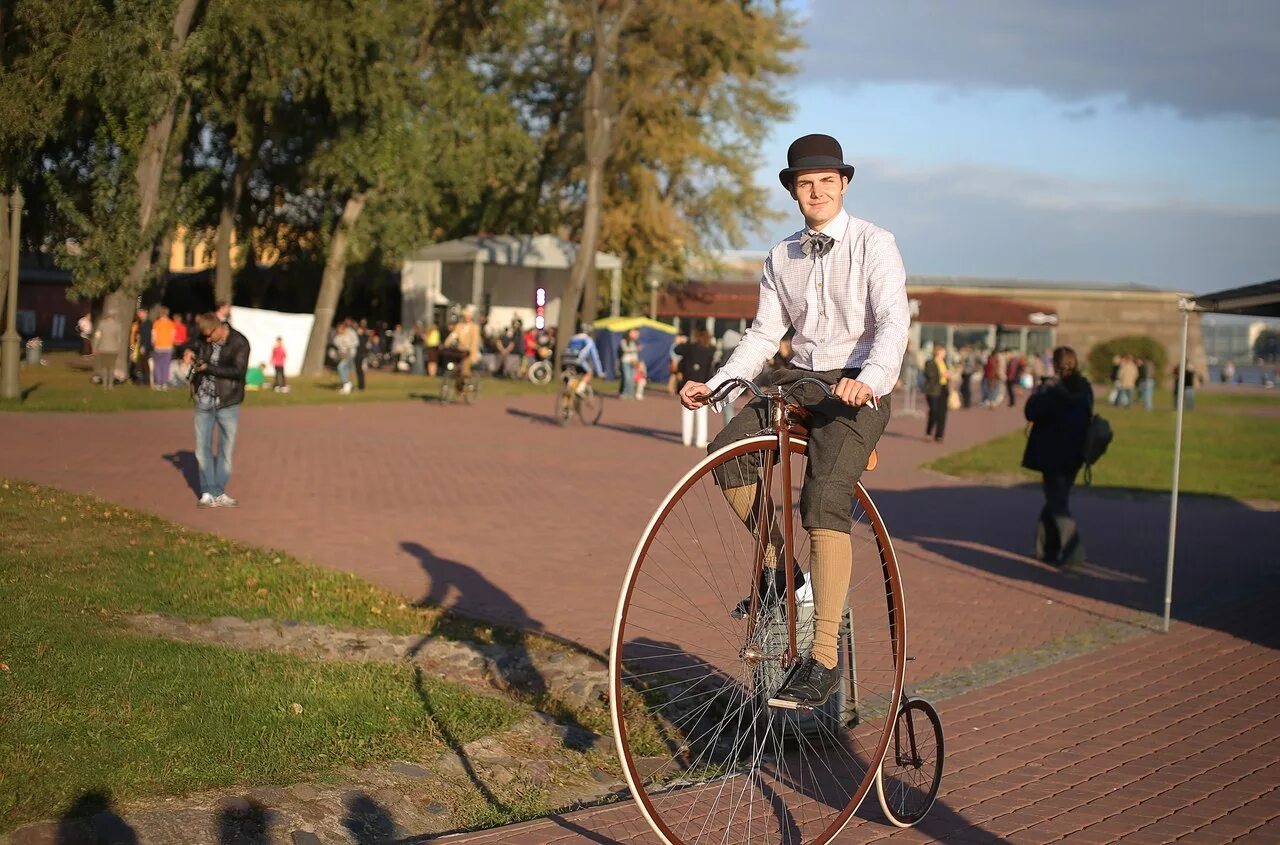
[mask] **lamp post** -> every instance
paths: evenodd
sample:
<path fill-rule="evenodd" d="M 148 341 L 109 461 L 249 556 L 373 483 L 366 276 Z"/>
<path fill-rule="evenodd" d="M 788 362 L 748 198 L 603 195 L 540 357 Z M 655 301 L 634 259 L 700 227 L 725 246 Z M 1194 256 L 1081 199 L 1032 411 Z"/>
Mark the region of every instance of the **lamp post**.
<path fill-rule="evenodd" d="M 10 202 L 11 222 L 8 289 L 6 301 L 6 329 L 0 340 L 0 351 L 3 357 L 0 373 L 0 398 L 13 399 L 20 397 L 19 366 L 21 339 L 16 326 L 20 241 L 20 223 L 24 201 L 20 188 L 15 186 Z"/>
<path fill-rule="evenodd" d="M 648 286 L 650 290 L 650 318 L 656 320 L 657 314 L 657 301 L 658 291 L 662 281 L 661 271 L 656 263 L 650 265 L 646 278 Z"/>

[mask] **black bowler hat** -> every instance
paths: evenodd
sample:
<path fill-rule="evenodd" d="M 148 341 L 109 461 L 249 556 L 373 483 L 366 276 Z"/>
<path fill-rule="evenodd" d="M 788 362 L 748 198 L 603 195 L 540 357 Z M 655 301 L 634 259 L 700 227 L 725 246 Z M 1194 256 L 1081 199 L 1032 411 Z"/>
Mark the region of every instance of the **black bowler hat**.
<path fill-rule="evenodd" d="M 854 173 L 854 166 L 843 163 L 843 154 L 839 142 L 831 136 L 822 134 L 811 134 L 799 138 L 790 145 L 787 155 L 788 167 L 779 172 L 780 181 L 788 190 L 792 189 L 794 177 L 801 172 L 816 170 L 836 170 L 842 175 L 851 180 Z"/>

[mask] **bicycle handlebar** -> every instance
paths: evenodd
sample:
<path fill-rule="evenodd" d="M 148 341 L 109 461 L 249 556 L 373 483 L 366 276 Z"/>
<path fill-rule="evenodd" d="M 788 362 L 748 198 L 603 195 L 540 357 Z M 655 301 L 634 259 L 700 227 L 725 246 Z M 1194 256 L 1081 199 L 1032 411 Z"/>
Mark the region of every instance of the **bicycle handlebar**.
<path fill-rule="evenodd" d="M 707 402 L 721 402 L 725 400 L 730 392 L 738 388 L 750 390 L 756 398 L 764 398 L 772 396 L 780 397 L 785 401 L 804 384 L 811 383 L 817 386 L 827 398 L 836 399 L 836 395 L 829 385 L 815 377 L 804 377 L 782 388 L 762 389 L 752 381 L 741 378 L 733 378 L 728 380 L 706 397 Z M 867 403 L 876 409 L 879 407 L 876 399 L 873 395 Z"/>

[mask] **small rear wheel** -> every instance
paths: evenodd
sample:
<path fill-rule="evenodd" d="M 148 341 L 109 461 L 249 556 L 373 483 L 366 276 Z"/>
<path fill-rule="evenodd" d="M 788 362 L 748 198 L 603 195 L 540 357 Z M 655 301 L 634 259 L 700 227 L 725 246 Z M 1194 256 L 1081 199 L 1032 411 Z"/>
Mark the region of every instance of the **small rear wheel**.
<path fill-rule="evenodd" d="M 451 380 L 446 380 L 442 382 L 440 395 L 442 403 L 450 403 L 454 400 L 455 387 Z"/>
<path fill-rule="evenodd" d="M 473 378 L 468 380 L 462 392 L 462 397 L 465 404 L 473 404 L 477 401 L 479 393 L 479 382 Z"/>
<path fill-rule="evenodd" d="M 889 820 L 898 827 L 912 827 L 925 817 L 936 799 L 942 775 L 944 754 L 943 730 L 936 710 L 927 700 L 920 698 L 906 698 L 898 713 L 893 736 L 876 777 L 876 789 L 881 806 Z"/>
<path fill-rule="evenodd" d="M 603 407 L 603 402 L 601 398 L 589 384 L 579 396 L 577 404 L 577 412 L 583 424 L 592 425 L 597 424 L 602 415 Z"/>

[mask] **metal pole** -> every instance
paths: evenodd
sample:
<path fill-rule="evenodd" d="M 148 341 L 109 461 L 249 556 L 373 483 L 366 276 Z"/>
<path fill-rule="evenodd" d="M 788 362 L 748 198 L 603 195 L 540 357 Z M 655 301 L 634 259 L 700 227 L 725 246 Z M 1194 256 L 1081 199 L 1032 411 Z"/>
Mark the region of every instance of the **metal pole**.
<path fill-rule="evenodd" d="M 20 188 L 15 186 L 10 202 L 11 222 L 8 291 L 6 306 L 6 329 L 0 343 L 3 359 L 0 369 L 0 398 L 15 399 L 20 397 L 21 389 L 19 378 L 19 359 L 21 352 L 21 339 L 16 327 L 20 242 L 21 215 L 24 203 Z"/>
<path fill-rule="evenodd" d="M 1180 300 L 1179 306 L 1183 313 L 1183 320 L 1180 355 L 1180 365 L 1176 377 L 1182 382 L 1175 385 L 1177 398 L 1175 432 L 1175 443 L 1166 568 L 1163 621 L 1162 630 L 1167 633 L 1170 625 L 1171 603 L 1175 554 L 1180 475 L 1180 465 L 1185 394 L 1189 316 L 1191 310 L 1196 306 L 1188 300 Z"/>

